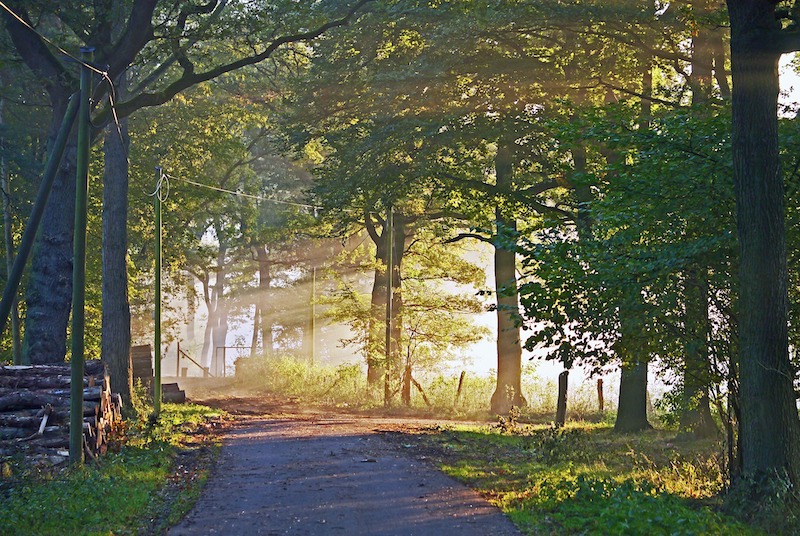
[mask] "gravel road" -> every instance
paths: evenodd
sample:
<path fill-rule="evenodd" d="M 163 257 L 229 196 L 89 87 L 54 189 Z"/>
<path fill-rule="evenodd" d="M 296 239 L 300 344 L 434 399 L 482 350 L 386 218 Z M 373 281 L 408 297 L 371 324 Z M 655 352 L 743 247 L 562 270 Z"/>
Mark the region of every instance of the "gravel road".
<path fill-rule="evenodd" d="M 411 449 L 392 444 L 381 438 L 381 431 L 390 430 L 397 420 L 356 416 L 268 417 L 240 417 L 235 426 L 226 434 L 218 463 L 195 507 L 180 524 L 168 531 L 171 536 L 204 534 L 245 535 L 427 535 L 502 536 L 520 534 L 513 524 L 498 510 L 473 491 L 436 470 Z"/>

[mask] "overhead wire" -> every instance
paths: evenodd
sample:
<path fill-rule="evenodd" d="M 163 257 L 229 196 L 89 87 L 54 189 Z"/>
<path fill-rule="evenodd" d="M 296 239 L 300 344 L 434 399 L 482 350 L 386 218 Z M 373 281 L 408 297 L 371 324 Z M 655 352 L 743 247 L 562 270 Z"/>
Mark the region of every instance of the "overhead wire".
<path fill-rule="evenodd" d="M 99 68 L 77 57 L 66 50 L 38 31 L 29 23 L 0 0 L 0 6 L 15 19 L 41 39 L 41 40 L 55 49 L 62 54 L 84 67 L 89 69 L 99 75 L 109 85 L 109 103 L 119 138 L 124 149 L 125 145 L 120 122 L 116 108 L 114 95 L 116 91 L 113 81 L 107 71 Z M 127 149 L 126 152 L 126 159 L 128 158 Z"/>
<path fill-rule="evenodd" d="M 116 90 L 114 84 L 107 71 L 102 70 L 70 53 L 39 32 L 30 24 L 0 0 L 0 6 L 13 17 L 36 35 L 44 42 L 75 62 L 101 76 L 109 87 L 109 104 L 120 141 L 128 160 L 128 155 L 125 146 L 120 122 L 116 108 L 115 98 Z M 315 216 L 319 207 L 312 205 L 269 198 L 226 189 L 178 177 L 167 175 L 163 171 L 154 191 L 149 196 L 159 195 L 162 202 L 167 198 L 169 191 L 169 178 L 208 189 L 252 199 L 305 208 L 314 209 Z"/>
<path fill-rule="evenodd" d="M 312 209 L 316 212 L 320 207 L 313 205 L 283 200 L 261 196 L 246 193 L 227 189 L 175 176 L 164 174 L 169 179 L 180 181 L 199 187 L 223 193 L 225 193 L 251 199 L 270 202 L 304 208 Z"/>
<path fill-rule="evenodd" d="M 166 174 L 159 168 L 160 173 L 159 178 L 156 184 L 155 189 L 152 193 L 146 195 L 153 197 L 158 196 L 159 201 L 164 202 L 168 198 L 170 190 L 170 185 L 169 181 L 170 177 Z"/>

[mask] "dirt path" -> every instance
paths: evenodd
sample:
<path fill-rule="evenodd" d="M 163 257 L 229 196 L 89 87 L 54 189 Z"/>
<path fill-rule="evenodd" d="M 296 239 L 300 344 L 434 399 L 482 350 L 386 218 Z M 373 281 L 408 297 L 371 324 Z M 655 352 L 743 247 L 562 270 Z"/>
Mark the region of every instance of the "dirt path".
<path fill-rule="evenodd" d="M 179 525 L 168 531 L 171 536 L 205 534 L 246 535 L 437 535 L 510 535 L 519 533 L 510 521 L 475 492 L 437 471 L 412 449 L 389 443 L 381 437 L 381 432 L 401 429 L 408 422 L 395 419 L 320 414 L 279 416 L 240 416 L 225 438 L 219 462 L 196 506 Z"/>

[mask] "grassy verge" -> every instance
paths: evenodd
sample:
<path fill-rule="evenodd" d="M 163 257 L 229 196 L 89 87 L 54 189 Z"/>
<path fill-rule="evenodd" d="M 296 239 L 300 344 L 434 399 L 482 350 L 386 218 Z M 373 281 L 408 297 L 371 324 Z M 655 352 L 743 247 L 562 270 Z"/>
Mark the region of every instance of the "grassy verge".
<path fill-rule="evenodd" d="M 197 405 L 164 404 L 160 418 L 156 422 L 144 421 L 118 431 L 119 451 L 105 456 L 78 469 L 47 470 L 6 464 L 3 478 L 0 482 L 0 534 L 20 535 L 113 534 L 159 534 L 182 517 L 195 502 L 219 446 L 214 431 L 222 416 L 220 411 Z"/>
<path fill-rule="evenodd" d="M 428 454 L 445 472 L 475 488 L 497 505 L 527 534 L 687 534 L 759 534 L 757 530 L 721 513 L 718 498 L 723 484 L 716 453 L 719 447 L 709 442 L 675 442 L 673 432 L 653 431 L 635 435 L 617 435 L 607 425 L 576 423 L 561 429 L 543 426 L 507 424 L 503 426 L 460 426 L 440 427 L 422 432 L 409 443 L 409 435 L 396 436 L 396 440 Z"/>

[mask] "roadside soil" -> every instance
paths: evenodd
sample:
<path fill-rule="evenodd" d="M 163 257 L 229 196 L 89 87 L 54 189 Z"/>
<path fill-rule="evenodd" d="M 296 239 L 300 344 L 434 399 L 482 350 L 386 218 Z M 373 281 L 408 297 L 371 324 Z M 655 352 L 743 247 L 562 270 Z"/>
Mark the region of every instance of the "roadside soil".
<path fill-rule="evenodd" d="M 437 470 L 427 453 L 415 447 L 414 435 L 444 422 L 416 418 L 347 413 L 336 410 L 300 408 L 296 403 L 264 395 L 220 396 L 201 392 L 192 397 L 192 401 L 226 410 L 234 416 L 233 422 L 224 434 L 220 456 L 199 500 L 183 521 L 167 532 L 173 536 L 201 534 L 326 535 L 515 535 L 520 533 L 504 515 L 474 491 Z"/>

